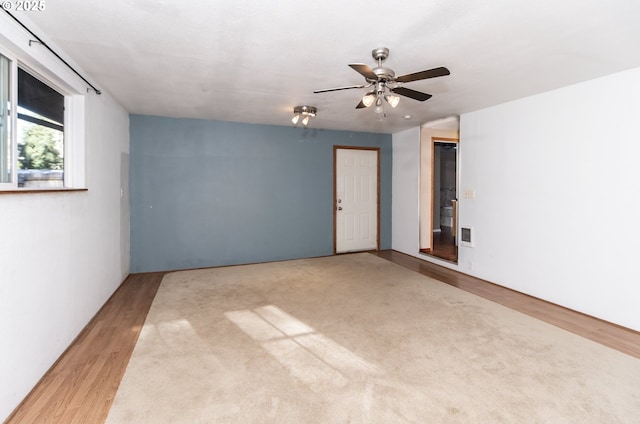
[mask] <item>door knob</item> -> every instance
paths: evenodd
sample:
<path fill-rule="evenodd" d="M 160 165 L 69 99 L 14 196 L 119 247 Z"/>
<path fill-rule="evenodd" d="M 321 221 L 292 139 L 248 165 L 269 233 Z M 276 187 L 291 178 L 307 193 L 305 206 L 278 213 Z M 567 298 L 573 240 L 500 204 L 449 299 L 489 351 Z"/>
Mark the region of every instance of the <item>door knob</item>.
<path fill-rule="evenodd" d="M 340 206 L 336 209 L 339 211 L 343 210 L 342 209 L 342 207 Z"/>

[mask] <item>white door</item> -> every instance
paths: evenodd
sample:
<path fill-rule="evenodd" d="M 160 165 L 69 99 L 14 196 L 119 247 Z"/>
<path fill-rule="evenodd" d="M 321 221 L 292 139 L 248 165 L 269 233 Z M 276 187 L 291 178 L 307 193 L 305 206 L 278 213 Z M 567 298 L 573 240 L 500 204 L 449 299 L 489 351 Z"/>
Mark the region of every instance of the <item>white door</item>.
<path fill-rule="evenodd" d="M 378 207 L 379 203 L 378 194 L 378 161 L 379 149 L 368 149 L 335 148 L 335 253 L 340 253 L 378 249 Z"/>

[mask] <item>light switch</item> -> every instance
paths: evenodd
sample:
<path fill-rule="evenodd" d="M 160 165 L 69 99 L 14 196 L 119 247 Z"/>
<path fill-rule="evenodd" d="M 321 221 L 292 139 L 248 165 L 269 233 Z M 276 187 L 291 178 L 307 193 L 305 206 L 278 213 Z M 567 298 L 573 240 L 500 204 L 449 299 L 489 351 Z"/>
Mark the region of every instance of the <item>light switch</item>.
<path fill-rule="evenodd" d="M 466 199 L 474 199 L 475 197 L 475 191 L 471 189 L 465 189 L 463 193 L 463 197 Z"/>

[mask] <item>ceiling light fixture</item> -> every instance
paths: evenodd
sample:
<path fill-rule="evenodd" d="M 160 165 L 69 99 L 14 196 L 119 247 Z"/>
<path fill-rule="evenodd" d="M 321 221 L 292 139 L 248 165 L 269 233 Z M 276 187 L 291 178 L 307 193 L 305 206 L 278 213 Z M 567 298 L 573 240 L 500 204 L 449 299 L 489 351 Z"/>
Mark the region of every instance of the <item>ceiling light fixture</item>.
<path fill-rule="evenodd" d="M 384 97 L 387 102 L 393 108 L 394 108 L 398 105 L 400 100 L 399 96 L 393 95 L 385 95 Z"/>
<path fill-rule="evenodd" d="M 360 84 L 319 90 L 315 90 L 314 93 L 321 93 L 353 89 L 371 88 L 372 91 L 365 94 L 357 105 L 355 109 L 369 108 L 375 105 L 374 109 L 379 115 L 383 115 L 384 101 L 395 109 L 399 103 L 399 96 L 404 96 L 422 102 L 430 99 L 433 95 L 404 87 L 405 83 L 450 75 L 450 71 L 445 66 L 397 76 L 393 69 L 383 66 L 383 62 L 389 57 L 389 49 L 385 47 L 380 47 L 372 50 L 371 54 L 377 65 L 373 68 L 361 63 L 352 63 L 348 66 L 364 77 L 364 82 Z"/>
<path fill-rule="evenodd" d="M 306 127 L 309 122 L 311 117 L 315 117 L 317 113 L 317 108 L 313 106 L 302 105 L 300 106 L 295 106 L 293 109 L 294 116 L 291 121 L 293 125 L 297 125 L 302 116 L 302 124 Z"/>
<path fill-rule="evenodd" d="M 365 95 L 362 99 L 362 102 L 365 107 L 369 107 L 374 104 L 375 100 L 376 100 L 376 96 L 375 92 L 371 91 L 366 94 Z"/>
<path fill-rule="evenodd" d="M 375 105 L 375 113 L 383 113 L 384 109 L 383 104 L 383 99 L 393 108 L 397 107 L 400 101 L 400 97 L 396 95 L 392 94 L 386 94 L 386 84 L 382 82 L 378 83 L 375 91 L 371 91 L 365 94 L 361 100 L 361 105 L 360 103 L 359 108 L 365 107 L 367 108 Z"/>

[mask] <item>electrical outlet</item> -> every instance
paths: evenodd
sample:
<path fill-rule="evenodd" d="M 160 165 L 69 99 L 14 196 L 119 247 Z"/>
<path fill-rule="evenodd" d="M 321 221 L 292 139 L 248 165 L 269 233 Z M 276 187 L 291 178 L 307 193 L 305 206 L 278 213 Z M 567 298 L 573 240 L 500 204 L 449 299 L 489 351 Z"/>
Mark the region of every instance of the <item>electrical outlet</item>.
<path fill-rule="evenodd" d="M 475 191 L 472 189 L 465 189 L 463 193 L 463 197 L 466 199 L 474 199 L 475 197 Z"/>

